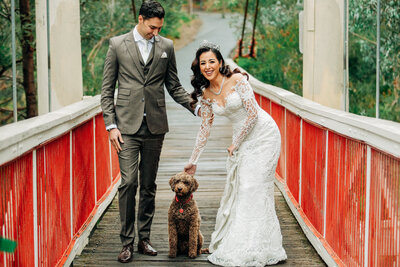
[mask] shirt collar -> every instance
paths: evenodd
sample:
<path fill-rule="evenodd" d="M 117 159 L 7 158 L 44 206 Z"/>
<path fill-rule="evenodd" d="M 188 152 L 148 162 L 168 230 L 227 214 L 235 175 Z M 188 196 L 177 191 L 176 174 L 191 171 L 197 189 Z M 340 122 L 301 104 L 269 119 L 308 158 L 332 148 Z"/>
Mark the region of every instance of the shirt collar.
<path fill-rule="evenodd" d="M 138 42 L 144 39 L 141 35 L 137 30 L 137 25 L 136 25 L 133 30 L 133 35 L 135 42 Z M 149 40 L 148 41 L 152 43 L 154 42 L 154 37 L 153 37 Z"/>

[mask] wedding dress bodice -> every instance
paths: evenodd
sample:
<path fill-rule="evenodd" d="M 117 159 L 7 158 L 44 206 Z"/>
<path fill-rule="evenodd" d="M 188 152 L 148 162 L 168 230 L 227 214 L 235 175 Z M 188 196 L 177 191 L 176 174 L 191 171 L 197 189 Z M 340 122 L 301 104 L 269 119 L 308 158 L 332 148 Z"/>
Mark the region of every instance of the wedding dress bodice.
<path fill-rule="evenodd" d="M 203 121 L 198 134 L 194 151 L 190 160 L 190 163 L 196 164 L 203 150 L 208 138 L 212 124 L 212 114 L 214 114 L 227 117 L 232 123 L 233 133 L 232 143 L 238 148 L 242 142 L 252 130 L 258 120 L 259 114 L 263 112 L 257 104 L 251 87 L 245 78 L 244 78 L 236 82 L 238 83 L 232 89 L 232 91 L 225 98 L 224 106 L 220 106 L 216 101 L 212 101 L 209 99 L 201 99 L 201 108 Z"/>

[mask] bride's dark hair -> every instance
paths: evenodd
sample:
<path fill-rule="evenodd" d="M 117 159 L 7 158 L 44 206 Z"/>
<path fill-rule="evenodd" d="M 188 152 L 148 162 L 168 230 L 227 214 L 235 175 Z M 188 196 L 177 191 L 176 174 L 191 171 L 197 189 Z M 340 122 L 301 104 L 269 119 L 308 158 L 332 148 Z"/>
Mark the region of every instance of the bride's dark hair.
<path fill-rule="evenodd" d="M 191 67 L 193 74 L 191 78 L 191 83 L 194 88 L 194 90 L 191 94 L 193 101 L 190 103 L 193 108 L 198 101 L 198 97 L 203 96 L 203 89 L 209 87 L 210 83 L 202 74 L 200 70 L 200 64 L 199 59 L 201 54 L 205 52 L 212 51 L 217 58 L 218 62 L 223 63 L 219 70 L 221 74 L 229 78 L 232 74 L 236 73 L 240 73 L 248 77 L 248 73 L 242 73 L 237 67 L 232 71 L 228 65 L 226 65 L 221 53 L 219 49 L 219 46 L 209 42 L 203 41 L 196 53 L 195 59 L 193 61 Z"/>

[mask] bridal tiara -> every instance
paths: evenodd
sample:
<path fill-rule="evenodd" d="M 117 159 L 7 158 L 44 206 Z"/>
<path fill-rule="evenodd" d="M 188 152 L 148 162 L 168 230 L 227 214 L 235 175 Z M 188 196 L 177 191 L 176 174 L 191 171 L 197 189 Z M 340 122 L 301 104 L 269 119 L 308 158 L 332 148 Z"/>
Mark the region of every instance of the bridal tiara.
<path fill-rule="evenodd" d="M 198 50 L 204 48 L 210 48 L 214 49 L 218 51 L 220 51 L 220 46 L 211 42 L 210 42 L 207 40 L 203 40 L 200 44 Z"/>

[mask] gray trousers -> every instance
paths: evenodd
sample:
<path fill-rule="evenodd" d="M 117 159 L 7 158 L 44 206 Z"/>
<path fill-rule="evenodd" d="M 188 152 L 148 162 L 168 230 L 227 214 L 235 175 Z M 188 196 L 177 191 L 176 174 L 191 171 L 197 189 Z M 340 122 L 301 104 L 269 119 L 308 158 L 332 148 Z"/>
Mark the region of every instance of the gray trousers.
<path fill-rule="evenodd" d="M 164 138 L 164 134 L 158 135 L 151 134 L 147 127 L 145 118 L 139 130 L 135 135 L 122 135 L 124 142 L 121 146 L 122 151 L 118 154 L 121 174 L 121 183 L 118 189 L 119 195 L 119 206 L 121 225 L 120 238 L 123 246 L 133 243 L 135 238 L 135 210 L 136 202 L 135 198 L 138 186 L 138 170 L 139 172 L 140 192 L 137 219 L 138 236 L 140 240 L 150 238 L 150 231 L 155 209 L 155 198 L 157 185 L 155 183 L 162 146 Z"/>

